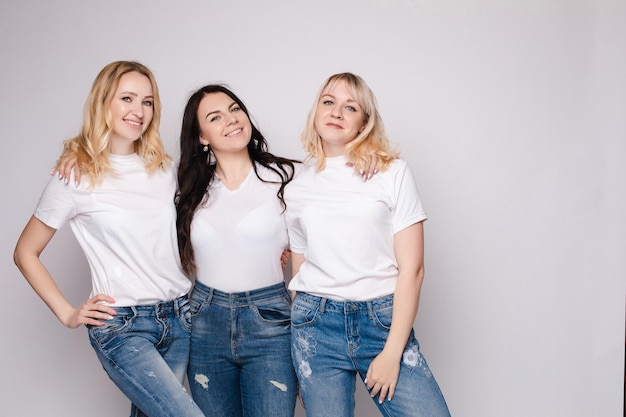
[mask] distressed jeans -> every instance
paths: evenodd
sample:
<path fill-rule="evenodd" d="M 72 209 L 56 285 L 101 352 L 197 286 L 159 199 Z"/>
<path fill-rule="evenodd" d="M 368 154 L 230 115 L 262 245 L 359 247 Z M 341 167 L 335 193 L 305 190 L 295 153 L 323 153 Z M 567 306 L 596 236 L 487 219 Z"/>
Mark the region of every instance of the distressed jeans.
<path fill-rule="evenodd" d="M 308 417 L 354 417 L 356 378 L 357 373 L 363 381 L 370 364 L 383 349 L 391 325 L 393 302 L 393 295 L 365 302 L 340 302 L 298 292 L 292 304 L 292 356 L 300 386 L 300 392 Z M 378 396 L 373 399 L 382 415 L 388 417 L 450 417 L 449 412 L 441 391 L 421 352 L 412 330 L 402 357 L 399 376 L 393 398 L 379 403 Z"/>
<path fill-rule="evenodd" d="M 127 307 L 114 307 L 117 314 L 102 326 L 88 326 L 89 339 L 103 367 L 111 379 L 132 402 L 131 417 L 145 416 L 156 417 L 200 417 L 204 416 L 183 385 L 188 360 L 190 339 L 190 318 L 189 301 L 186 295 L 175 300 L 156 304 Z"/>
<path fill-rule="evenodd" d="M 190 298 L 192 317 L 192 331 L 190 361 L 188 369 L 188 377 L 193 398 L 207 416 L 234 417 L 293 417 L 297 391 L 297 381 L 290 357 L 290 317 L 291 299 L 283 283 L 247 292 L 235 293 L 223 293 L 197 282 Z"/>

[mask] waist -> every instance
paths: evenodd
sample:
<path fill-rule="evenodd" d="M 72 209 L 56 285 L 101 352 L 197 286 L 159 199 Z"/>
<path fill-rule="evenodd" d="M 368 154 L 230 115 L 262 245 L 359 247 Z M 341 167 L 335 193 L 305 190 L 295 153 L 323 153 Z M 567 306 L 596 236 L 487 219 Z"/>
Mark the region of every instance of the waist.
<path fill-rule="evenodd" d="M 117 312 L 116 316 L 143 316 L 164 317 L 181 316 L 184 308 L 188 306 L 189 300 L 187 295 L 182 296 L 172 300 L 159 302 L 153 304 L 129 306 L 127 307 L 111 307 Z"/>
<path fill-rule="evenodd" d="M 394 295 L 391 294 L 365 301 L 339 301 L 302 292 L 296 292 L 296 298 L 299 304 L 307 304 L 311 307 L 318 308 L 320 312 L 329 311 L 343 312 L 347 313 L 352 312 L 368 312 L 375 311 L 393 306 Z"/>
<path fill-rule="evenodd" d="M 224 305 L 240 307 L 252 306 L 266 300 L 277 297 L 282 297 L 288 294 L 285 283 L 283 282 L 269 286 L 248 291 L 228 293 L 209 287 L 197 281 L 196 282 L 193 289 L 192 298 L 206 300 L 210 302 Z"/>

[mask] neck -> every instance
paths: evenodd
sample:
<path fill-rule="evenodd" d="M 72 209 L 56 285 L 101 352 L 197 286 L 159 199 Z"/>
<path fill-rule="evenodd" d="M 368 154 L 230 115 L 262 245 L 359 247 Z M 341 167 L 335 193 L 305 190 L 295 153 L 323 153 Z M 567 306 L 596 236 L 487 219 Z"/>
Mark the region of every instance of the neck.
<path fill-rule="evenodd" d="M 252 167 L 252 162 L 246 151 L 246 156 L 229 154 L 216 156 L 216 173 L 219 177 L 222 183 L 229 188 L 237 188 L 243 181 L 246 178 Z"/>

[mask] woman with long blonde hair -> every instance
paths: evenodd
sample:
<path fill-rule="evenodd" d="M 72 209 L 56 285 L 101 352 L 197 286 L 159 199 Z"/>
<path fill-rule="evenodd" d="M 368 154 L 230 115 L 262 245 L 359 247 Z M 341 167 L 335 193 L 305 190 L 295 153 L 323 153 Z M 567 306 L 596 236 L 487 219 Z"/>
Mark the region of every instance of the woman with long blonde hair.
<path fill-rule="evenodd" d="M 199 417 L 204 416 L 183 386 L 188 359 L 190 339 L 190 317 L 188 295 L 191 284 L 180 269 L 175 224 L 176 212 L 173 200 L 176 184 L 171 158 L 165 153 L 159 132 L 161 105 L 156 82 L 151 71 L 139 62 L 117 61 L 106 65 L 95 79 L 85 107 L 83 126 L 80 134 L 66 142 L 64 155 L 73 154 L 81 171 L 89 180 L 71 187 L 53 178 L 44 189 L 34 214 L 25 227 L 16 245 L 14 259 L 22 274 L 63 325 L 73 329 L 85 324 L 93 348 L 109 377 L 132 402 L 131 416 L 176 417 Z M 39 257 L 59 228 L 69 223 L 88 260 L 91 272 L 92 289 L 90 297 L 79 307 L 74 307 L 63 294 Z"/>

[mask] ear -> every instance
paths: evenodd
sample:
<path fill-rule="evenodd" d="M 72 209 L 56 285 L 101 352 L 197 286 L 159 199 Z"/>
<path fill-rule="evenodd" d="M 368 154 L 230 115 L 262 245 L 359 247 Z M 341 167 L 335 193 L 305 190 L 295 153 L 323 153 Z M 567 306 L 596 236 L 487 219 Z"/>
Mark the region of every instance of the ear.
<path fill-rule="evenodd" d="M 199 138 L 199 142 L 203 145 L 209 145 L 209 141 L 204 138 L 201 135 Z"/>
<path fill-rule="evenodd" d="M 360 133 L 364 130 L 366 126 L 364 125 L 363 125 L 359 128 L 358 133 Z"/>

